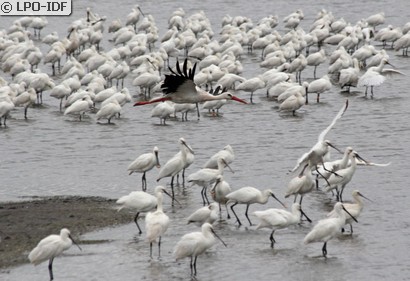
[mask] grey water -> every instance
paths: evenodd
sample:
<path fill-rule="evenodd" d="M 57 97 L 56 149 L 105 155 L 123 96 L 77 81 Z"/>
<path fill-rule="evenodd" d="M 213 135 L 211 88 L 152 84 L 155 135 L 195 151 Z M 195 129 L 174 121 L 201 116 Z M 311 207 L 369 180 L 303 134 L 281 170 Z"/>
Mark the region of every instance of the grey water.
<path fill-rule="evenodd" d="M 254 93 L 254 104 L 245 105 L 230 102 L 221 109 L 222 117 L 212 118 L 204 110 L 199 121 L 193 113 L 188 122 L 170 121 L 164 126 L 159 125 L 159 120 L 149 117 L 152 106 L 132 107 L 132 103 L 124 105 L 120 119 L 115 119 L 113 125 L 98 124 L 91 113 L 82 123 L 59 112 L 58 101 L 44 93 L 42 107 L 28 108 L 29 120 L 24 120 L 22 107 L 14 110 L 6 128 L 0 126 L 0 201 L 21 201 L 36 196 L 73 195 L 118 198 L 140 188 L 140 174 L 127 175 L 127 166 L 140 154 L 151 151 L 154 146 L 159 146 L 161 165 L 178 152 L 178 139 L 183 136 L 195 151 L 195 161 L 187 170 L 187 175 L 201 168 L 208 158 L 229 143 L 237 156 L 231 166 L 235 173 L 225 171 L 224 176 L 234 190 L 248 185 L 261 189 L 271 188 L 278 197 L 290 206 L 293 199 L 283 199 L 287 184 L 293 175 L 288 172 L 295 164 L 298 158 L 315 144 L 318 136 L 348 99 L 350 107 L 326 137 L 341 148 L 352 146 L 363 158 L 376 163 L 392 163 L 386 167 L 359 167 L 343 195 L 348 200 L 353 189 L 358 189 L 374 202 L 367 202 L 352 235 L 341 235 L 328 243 L 328 260 L 321 257 L 322 243 L 303 245 L 303 238 L 318 220 L 324 218 L 335 202 L 331 195 L 318 190 L 304 197 L 304 209 L 314 221 L 276 232 L 275 250 L 270 248 L 269 229 L 257 230 L 246 222 L 244 205 L 237 206 L 236 210 L 244 225 L 238 228 L 233 219 L 228 220 L 223 209 L 222 220 L 215 224 L 215 230 L 227 244 L 226 248 L 218 242 L 212 249 L 198 258 L 198 280 L 408 280 L 410 274 L 408 184 L 410 133 L 408 122 L 410 60 L 388 48 L 391 63 L 407 76 L 388 77 L 380 87 L 376 87 L 374 99 L 364 98 L 364 88 L 357 88 L 350 94 L 341 93 L 337 85 L 321 96 L 321 103 L 311 102 L 300 110 L 296 117 L 278 111 L 278 103 L 267 99 L 264 89 Z M 182 203 L 173 207 L 166 198 L 164 209 L 171 219 L 171 225 L 162 239 L 162 255 L 158 260 L 156 245 L 153 259 L 149 259 L 149 244 L 138 233 L 130 211 L 130 223 L 121 227 L 109 228 L 83 235 L 81 240 L 102 242 L 82 245 L 82 253 L 75 246 L 54 260 L 55 280 L 186 280 L 190 278 L 189 259 L 176 262 L 172 254 L 173 248 L 183 234 L 200 229 L 186 223 L 186 218 L 201 205 L 200 187 L 187 184 L 176 189 L 177 199 Z M 353 24 L 363 18 L 382 11 L 386 13 L 386 25 L 403 26 L 409 19 L 410 3 L 405 1 L 240 1 L 139 1 L 140 9 L 154 17 L 161 37 L 166 31 L 168 17 L 180 6 L 188 16 L 202 10 L 209 19 L 217 39 L 224 15 L 249 17 L 255 25 L 264 16 L 277 15 L 280 21 L 276 29 L 283 35 L 286 31 L 281 20 L 292 12 L 302 8 L 305 17 L 300 25 L 307 31 L 321 9 L 325 9 Z M 97 14 L 106 16 L 103 50 L 108 51 L 113 45 L 107 32 L 108 24 L 117 17 L 123 20 L 136 3 L 132 1 L 105 1 L 73 1 L 73 14 L 68 17 L 48 17 L 49 24 L 42 30 L 42 37 L 55 30 L 64 37 L 69 23 L 85 16 L 87 7 Z M 26 264 L 0 271 L 0 280 L 46 280 L 48 275 L 46 262 L 36 267 Z M 244 77 L 249 78 L 262 74 L 265 69 L 260 68 L 260 50 L 250 54 L 245 52 L 241 59 Z M 266 205 L 251 205 L 249 213 L 255 226 L 258 219 L 251 212 L 281 206 L 271 199 Z M 153 191 L 158 170 L 147 172 L 148 192 Z M 6 30 L 16 18 L 1 16 L 0 27 Z M 313 80 L 313 67 L 307 67 L 302 73 L 302 80 Z M 137 98 L 139 91 L 128 76 L 125 85 Z M 318 77 L 327 73 L 326 63 L 318 69 Z M 237 91 L 236 95 L 249 101 L 249 93 Z M 49 66 L 40 65 L 43 71 L 52 74 Z M 169 185 L 171 179 L 165 178 L 158 184 Z M 341 157 L 332 150 L 332 160 Z M 9 74 L 1 75 L 10 81 Z M 329 54 L 334 47 L 326 47 Z M 42 44 L 43 54 L 48 49 Z"/>

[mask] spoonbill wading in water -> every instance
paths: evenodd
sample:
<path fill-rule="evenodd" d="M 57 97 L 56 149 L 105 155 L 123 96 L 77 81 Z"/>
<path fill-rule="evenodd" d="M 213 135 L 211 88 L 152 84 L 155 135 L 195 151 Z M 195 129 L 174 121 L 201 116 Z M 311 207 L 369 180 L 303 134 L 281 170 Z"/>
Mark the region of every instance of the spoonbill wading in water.
<path fill-rule="evenodd" d="M 198 103 L 214 100 L 228 99 L 237 101 L 246 104 L 247 102 L 235 96 L 228 92 L 225 92 L 215 96 L 199 88 L 194 82 L 194 77 L 196 66 L 196 62 L 192 68 L 188 69 L 187 63 L 187 59 L 184 60 L 182 71 L 177 60 L 175 71 L 170 68 L 171 74 L 165 75 L 165 79 L 161 87 L 162 90 L 165 96 L 147 101 L 140 101 L 135 103 L 134 106 L 137 106 L 155 103 L 169 100 L 175 103 L 195 103 L 197 106 L 198 119 L 200 116 Z"/>
<path fill-rule="evenodd" d="M 201 232 L 192 232 L 184 235 L 176 245 L 174 251 L 174 255 L 177 260 L 187 257 L 191 257 L 190 266 L 191 272 L 191 276 L 196 276 L 197 272 L 196 265 L 197 257 L 203 253 L 212 246 L 215 242 L 215 237 L 219 239 L 226 248 L 227 246 L 223 240 L 217 235 L 213 229 L 212 225 L 208 223 L 204 223 L 201 228 Z"/>
<path fill-rule="evenodd" d="M 273 193 L 272 189 L 268 189 L 261 191 L 257 188 L 246 186 L 248 187 L 243 187 L 226 195 L 226 197 L 228 200 L 226 204 L 233 203 L 231 206 L 231 209 L 235 216 L 239 226 L 242 224 L 234 210 L 233 207 L 238 204 L 246 204 L 246 208 L 245 215 L 249 223 L 252 227 L 252 223 L 248 216 L 248 210 L 250 205 L 256 203 L 262 204 L 266 204 L 270 196 L 277 200 L 285 209 L 286 207 Z"/>
<path fill-rule="evenodd" d="M 152 152 L 142 154 L 135 159 L 128 167 L 128 171 L 130 176 L 133 172 L 136 172 L 143 173 L 142 178 L 142 190 L 145 191 L 147 186 L 146 179 L 146 172 L 151 170 L 151 169 L 155 167 L 160 168 L 161 166 L 159 160 L 159 155 L 158 157 L 159 150 L 157 146 L 155 146 Z"/>
<path fill-rule="evenodd" d="M 79 249 L 82 250 L 80 246 L 74 241 L 70 234 L 69 230 L 65 228 L 60 230 L 60 235 L 53 234 L 48 236 L 41 240 L 35 248 L 30 252 L 28 257 L 31 263 L 38 265 L 44 261 L 49 260 L 48 270 L 49 269 L 50 280 L 54 280 L 52 267 L 54 258 L 59 255 L 64 251 L 68 249 L 72 246 L 72 243 L 76 244 Z"/>
<path fill-rule="evenodd" d="M 323 257 L 327 258 L 327 242 L 334 237 L 335 237 L 340 230 L 346 223 L 346 216 L 341 212 L 345 211 L 354 221 L 358 222 L 356 218 L 351 214 L 346 209 L 341 202 L 337 202 L 334 207 L 334 215 L 333 217 L 320 220 L 309 233 L 305 236 L 304 240 L 304 244 L 307 244 L 315 242 L 324 242 L 322 250 Z"/>
<path fill-rule="evenodd" d="M 311 148 L 309 152 L 307 152 L 301 156 L 298 160 L 296 166 L 289 172 L 294 172 L 301 167 L 304 167 L 307 163 L 313 169 L 315 169 L 318 174 L 327 181 L 327 180 L 318 170 L 318 165 L 321 164 L 326 171 L 331 173 L 336 174 L 335 172 L 328 170 L 323 166 L 324 160 L 325 155 L 329 152 L 329 146 L 332 147 L 341 153 L 342 153 L 338 148 L 333 145 L 330 141 L 325 139 L 328 133 L 336 123 L 338 119 L 342 117 L 348 106 L 348 99 L 343 106 L 327 128 L 320 133 L 317 143 Z"/>

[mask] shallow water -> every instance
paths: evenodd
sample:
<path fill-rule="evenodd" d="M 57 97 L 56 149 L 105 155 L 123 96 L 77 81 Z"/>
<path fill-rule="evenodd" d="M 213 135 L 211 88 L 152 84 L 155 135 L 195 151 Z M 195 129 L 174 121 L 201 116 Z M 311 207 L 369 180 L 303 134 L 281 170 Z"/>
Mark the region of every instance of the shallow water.
<path fill-rule="evenodd" d="M 7 128 L 0 127 L 0 201 L 23 200 L 33 196 L 66 195 L 89 195 L 116 198 L 140 188 L 140 174 L 127 175 L 127 166 L 139 155 L 152 150 L 155 145 L 160 148 L 160 160 L 162 165 L 178 151 L 178 139 L 183 136 L 195 151 L 195 161 L 187 171 L 187 175 L 199 169 L 210 156 L 228 144 L 234 148 L 236 157 L 231 166 L 235 173 L 225 172 L 224 176 L 234 190 L 244 186 L 253 186 L 260 189 L 271 188 L 281 200 L 291 176 L 288 172 L 295 164 L 297 159 L 315 143 L 320 132 L 326 127 L 348 98 L 350 107 L 327 136 L 340 148 L 352 145 L 365 159 L 380 163 L 393 163 L 387 167 L 359 167 L 344 194 L 347 199 L 353 189 L 358 189 L 375 202 L 366 202 L 353 236 L 341 236 L 328 243 L 328 260 L 320 258 L 322 244 L 303 245 L 302 240 L 312 227 L 307 223 L 277 232 L 275 250 L 269 247 L 269 230 L 255 230 L 255 226 L 249 227 L 244 216 L 245 206 L 237 206 L 236 210 L 244 225 L 238 229 L 232 219 L 226 220 L 223 210 L 223 219 L 214 228 L 228 245 L 227 249 L 219 243 L 204 255 L 198 258 L 198 280 L 275 280 L 406 280 L 410 272 L 408 248 L 409 217 L 406 173 L 410 169 L 405 157 L 409 151 L 408 103 L 408 76 L 389 77 L 385 83 L 375 89 L 375 99 L 364 99 L 362 88 L 355 89 L 352 95 L 341 94 L 337 87 L 322 95 L 319 105 L 313 102 L 301 109 L 297 117 L 278 112 L 277 103 L 266 99 L 264 91 L 255 92 L 253 105 L 230 103 L 222 108 L 223 117 L 211 119 L 204 110 L 200 121 L 192 114 L 189 122 L 171 121 L 165 126 L 160 126 L 157 119 L 150 118 L 150 106 L 134 108 L 129 104 L 124 106 L 121 119 L 114 119 L 114 125 L 97 124 L 92 113 L 83 123 L 62 115 L 58 110 L 58 101 L 45 94 L 43 106 L 28 109 L 29 120 L 23 120 L 23 109 L 14 110 Z M 55 260 L 54 273 L 57 280 L 185 280 L 189 278 L 189 259 L 175 262 L 172 256 L 173 247 L 182 235 L 199 228 L 185 223 L 188 215 L 201 206 L 200 187 L 176 188 L 176 195 L 182 206 L 172 207 L 166 198 L 164 209 L 173 222 L 162 240 L 162 257 L 158 261 L 156 245 L 154 249 L 154 260 L 149 260 L 149 246 L 138 233 L 130 212 L 130 224 L 83 235 L 80 240 L 99 241 L 103 243 L 82 244 L 82 253 L 74 247 Z M 307 30 L 322 7 L 333 12 L 336 18 L 343 17 L 352 23 L 390 7 L 386 15 L 386 24 L 403 25 L 407 22 L 410 5 L 407 1 L 393 7 L 389 1 L 368 2 L 346 1 L 268 1 L 252 5 L 245 1 L 185 1 L 184 6 L 172 0 L 159 4 L 149 1 L 139 1 L 144 13 L 153 14 L 161 35 L 165 32 L 167 19 L 176 8 L 183 7 L 187 16 L 202 9 L 211 21 L 216 37 L 219 31 L 221 19 L 226 14 L 248 16 L 255 23 L 262 17 L 275 14 L 281 19 L 300 7 L 306 15 L 301 25 Z M 117 17 L 125 17 L 134 5 L 132 1 L 111 2 L 107 1 L 75 1 L 73 14 L 69 17 L 49 18 L 49 24 L 42 32 L 43 36 L 56 29 L 63 36 L 70 22 L 85 15 L 85 7 L 90 6 L 96 13 L 107 16 L 107 24 Z M 314 221 L 323 218 L 333 205 L 330 194 L 317 191 L 306 196 L 303 203 L 304 209 Z M 45 280 L 48 276 L 46 263 L 34 267 L 28 264 L 0 272 L 0 280 Z M 243 55 L 244 77 L 248 78 L 261 74 L 263 70 L 259 67 L 260 53 Z M 390 50 L 391 63 L 408 75 L 410 71 L 409 60 Z M 265 205 L 251 205 L 249 214 L 254 224 L 258 222 L 251 212 L 281 206 L 271 200 Z M 148 191 L 153 192 L 157 170 L 147 173 Z M 308 67 L 302 74 L 302 79 L 312 80 L 314 69 Z M 15 18 L 0 17 L 1 28 L 9 26 Z M 128 78 L 126 85 L 134 96 L 139 93 Z M 105 32 L 104 51 L 112 47 Z M 318 69 L 318 76 L 325 75 L 327 65 Z M 237 92 L 238 97 L 249 99 L 249 93 Z M 159 184 L 170 184 L 170 179 L 162 179 Z M 51 74 L 51 69 L 42 66 L 43 70 Z M 284 33 L 281 21 L 278 30 Z"/>

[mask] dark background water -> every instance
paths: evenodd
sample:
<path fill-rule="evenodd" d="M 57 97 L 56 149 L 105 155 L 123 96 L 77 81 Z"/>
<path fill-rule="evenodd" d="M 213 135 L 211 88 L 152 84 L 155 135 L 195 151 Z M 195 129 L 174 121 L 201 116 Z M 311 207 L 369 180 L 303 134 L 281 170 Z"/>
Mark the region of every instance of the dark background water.
<path fill-rule="evenodd" d="M 345 197 L 349 199 L 352 189 L 358 189 L 375 202 L 366 202 L 353 236 L 341 236 L 328 243 L 329 259 L 315 258 L 321 254 L 321 244 L 302 245 L 302 240 L 311 227 L 308 223 L 277 232 L 275 250 L 269 248 L 269 230 L 257 230 L 246 225 L 238 229 L 232 219 L 219 222 L 214 228 L 229 246 L 225 249 L 220 243 L 206 254 L 198 258 L 198 280 L 276 280 L 404 280 L 408 278 L 410 260 L 409 249 L 409 219 L 407 181 L 409 142 L 408 110 L 409 100 L 408 87 L 409 59 L 389 49 L 390 62 L 407 75 L 388 78 L 385 83 L 375 89 L 375 99 L 363 98 L 364 88 L 357 88 L 352 95 L 341 94 L 337 86 L 323 94 L 320 104 L 312 103 L 303 107 L 297 117 L 278 112 L 277 102 L 267 100 L 264 90 L 256 91 L 253 105 L 230 103 L 222 108 L 223 118 L 206 117 L 206 111 L 198 122 L 192 113 L 190 122 L 170 121 L 167 126 L 158 126 L 158 120 L 150 117 L 151 106 L 133 108 L 132 103 L 124 106 L 121 119 L 114 120 L 115 125 L 97 125 L 94 114 L 81 123 L 61 114 L 58 109 L 58 101 L 44 93 L 44 107 L 29 109 L 29 119 L 24 121 L 22 108 L 14 110 L 6 128 L 0 127 L 0 201 L 24 200 L 33 196 L 66 195 L 100 196 L 116 198 L 140 188 L 140 175 L 127 176 L 127 167 L 138 155 L 152 150 L 155 145 L 160 148 L 160 158 L 162 165 L 179 150 L 178 139 L 183 136 L 195 151 L 195 161 L 187 171 L 188 175 L 199 169 L 211 155 L 229 144 L 235 149 L 236 158 L 231 166 L 236 173 L 225 172 L 225 178 L 234 190 L 247 185 L 261 189 L 272 188 L 277 196 L 282 199 L 291 176 L 288 172 L 295 164 L 297 159 L 315 143 L 319 134 L 328 124 L 348 97 L 349 108 L 327 137 L 340 147 L 351 146 L 365 158 L 375 162 L 392 164 L 387 167 L 359 167 L 352 181 L 346 188 Z M 85 235 L 81 239 L 107 240 L 110 242 L 83 246 L 83 253 L 71 248 L 64 257 L 55 260 L 55 279 L 74 280 L 184 280 L 189 278 L 189 260 L 175 262 L 171 250 L 182 235 L 199 228 L 185 223 L 187 216 L 201 206 L 200 187 L 188 187 L 177 189 L 177 194 L 182 206 L 172 208 L 166 198 L 164 210 L 171 217 L 171 225 L 162 241 L 162 260 L 149 260 L 149 245 L 144 241 L 145 235 L 139 236 L 130 215 L 130 224 Z M 139 1 L 143 12 L 154 16 L 161 36 L 166 30 L 168 17 L 179 7 L 183 7 L 187 15 L 203 10 L 211 22 L 217 39 L 224 14 L 247 16 L 255 22 L 268 15 L 278 15 L 280 22 L 276 30 L 284 34 L 282 18 L 300 7 L 306 15 L 301 25 L 307 31 L 320 9 L 325 9 L 353 24 L 369 15 L 382 11 L 386 13 L 386 25 L 401 26 L 409 20 L 410 4 L 406 1 L 395 2 L 385 1 L 266 1 L 253 3 L 246 1 L 162 1 Z M 77 18 L 84 17 L 86 7 L 90 7 L 96 13 L 107 16 L 106 31 L 112 19 L 125 17 L 136 3 L 132 1 L 74 1 L 71 17 L 48 17 L 49 24 L 42 32 L 43 36 L 55 30 L 62 36 L 66 35 L 68 25 Z M 330 194 L 318 191 L 304 197 L 304 208 L 315 222 L 324 217 L 333 205 Z M 0 272 L 1 280 L 44 280 L 47 276 L 46 263 L 36 267 L 28 264 Z M 259 66 L 260 51 L 242 56 L 243 76 L 249 79 L 264 72 Z M 158 170 L 147 173 L 149 193 L 153 191 Z M 270 200 L 266 205 L 252 205 L 249 212 L 280 206 Z M 17 18 L 13 17 L 0 17 L 0 27 L 6 29 Z M 129 76 L 125 85 L 134 96 L 139 93 Z M 313 68 L 308 67 L 302 74 L 302 79 L 312 80 Z M 107 52 L 112 46 L 105 31 L 103 49 Z M 243 221 L 245 206 L 237 206 L 238 214 Z M 328 66 L 326 62 L 318 71 L 318 76 L 324 75 Z M 249 99 L 249 93 L 237 92 L 238 97 Z M 42 70 L 51 74 L 51 69 L 41 65 Z M 169 184 L 169 179 L 162 179 L 160 184 Z M 251 215 L 255 224 L 258 220 Z M 10 79 L 7 73 L 3 78 Z"/>

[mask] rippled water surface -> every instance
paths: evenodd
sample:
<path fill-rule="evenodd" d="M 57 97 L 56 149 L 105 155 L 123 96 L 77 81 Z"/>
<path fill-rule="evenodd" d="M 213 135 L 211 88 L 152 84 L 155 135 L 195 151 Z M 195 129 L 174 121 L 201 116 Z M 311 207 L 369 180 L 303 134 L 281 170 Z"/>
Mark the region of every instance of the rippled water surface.
<path fill-rule="evenodd" d="M 406 280 L 410 274 L 408 188 L 407 174 L 410 167 L 405 159 L 410 150 L 408 117 L 410 60 L 389 49 L 391 63 L 407 76 L 388 77 L 386 82 L 375 89 L 375 99 L 364 98 L 364 88 L 355 89 L 351 95 L 342 94 L 336 86 L 324 94 L 319 104 L 312 102 L 302 108 L 296 117 L 278 111 L 278 103 L 266 99 L 264 90 L 256 91 L 253 105 L 230 103 L 222 108 L 223 117 L 211 118 L 204 110 L 200 121 L 192 114 L 189 122 L 171 121 L 165 126 L 158 125 L 158 120 L 150 117 L 151 106 L 133 108 L 132 103 L 124 106 L 120 119 L 115 119 L 113 125 L 97 124 L 93 114 L 81 122 L 60 114 L 57 100 L 44 93 L 43 106 L 28 109 L 29 120 L 24 120 L 22 108 L 14 110 L 6 128 L 0 127 L 0 201 L 22 200 L 32 196 L 67 195 L 100 196 L 116 198 L 140 188 L 140 174 L 128 176 L 126 167 L 139 155 L 152 150 L 155 145 L 160 148 L 160 160 L 162 165 L 179 150 L 178 139 L 183 136 L 195 151 L 195 161 L 187 171 L 188 175 L 199 169 L 210 156 L 228 144 L 234 148 L 236 157 L 231 166 L 235 173 L 225 172 L 224 176 L 234 190 L 244 186 L 253 186 L 260 189 L 271 188 L 281 200 L 291 177 L 288 172 L 295 164 L 297 159 L 315 143 L 320 132 L 326 127 L 348 98 L 349 108 L 327 137 L 339 147 L 352 146 L 365 158 L 378 163 L 393 163 L 387 167 L 359 167 L 352 181 L 345 190 L 345 198 L 349 198 L 352 189 L 358 189 L 375 202 L 366 202 L 353 236 L 342 235 L 328 243 L 328 260 L 320 257 L 322 244 L 302 245 L 303 238 L 313 226 L 308 223 L 277 232 L 275 250 L 269 247 L 269 230 L 255 230 L 255 226 L 249 227 L 244 216 L 245 206 L 235 207 L 245 226 L 237 228 L 233 220 L 222 219 L 214 228 L 228 245 L 227 249 L 220 243 L 198 259 L 198 280 Z M 169 199 L 165 199 L 164 211 L 170 216 L 171 224 L 162 241 L 162 258 L 157 260 L 154 246 L 154 260 L 149 260 L 149 248 L 144 235 L 139 236 L 130 212 L 130 224 L 83 235 L 81 240 L 94 240 L 102 242 L 84 245 L 81 253 L 74 247 L 54 261 L 55 280 L 189 280 L 189 259 L 174 262 L 172 251 L 179 238 L 187 232 L 198 230 L 196 226 L 186 224 L 186 217 L 201 206 L 200 187 L 176 188 L 176 195 L 182 206 L 171 207 Z M 144 13 L 154 15 L 161 36 L 165 33 L 168 18 L 177 7 L 182 7 L 188 16 L 202 9 L 211 21 L 216 39 L 219 34 L 222 18 L 225 14 L 247 16 L 256 24 L 263 16 L 276 15 L 281 19 L 300 7 L 306 15 L 301 26 L 307 31 L 320 9 L 324 8 L 354 24 L 360 19 L 384 10 L 386 14 L 386 25 L 403 26 L 409 18 L 410 4 L 406 1 L 392 5 L 390 1 L 309 1 L 186 1 L 138 1 Z M 74 20 L 85 16 L 85 8 L 90 7 L 96 13 L 107 16 L 106 30 L 112 20 L 119 17 L 124 19 L 136 2 L 130 1 L 74 1 L 72 15 L 68 17 L 49 17 L 49 24 L 42 32 L 43 36 L 57 29 L 61 37 L 66 34 L 68 25 Z M 45 263 L 37 267 L 27 264 L 0 272 L 0 280 L 45 280 L 49 277 Z M 330 195 L 318 190 L 304 198 L 304 208 L 315 222 L 324 217 L 334 204 Z M 242 74 L 246 79 L 260 74 L 265 70 L 259 67 L 260 51 L 241 57 L 244 70 Z M 147 175 L 149 192 L 153 191 L 158 170 L 152 170 Z M 265 205 L 251 205 L 250 212 L 280 206 L 272 200 Z M 108 40 L 112 35 L 105 32 L 102 46 L 105 52 L 114 46 Z M 16 18 L 0 17 L 1 28 L 7 28 Z M 309 67 L 302 74 L 302 79 L 312 81 L 313 68 Z M 128 78 L 125 85 L 135 97 L 139 92 Z M 328 64 L 318 69 L 318 76 L 325 75 Z M 286 32 L 281 21 L 276 29 L 282 34 Z M 249 93 L 237 92 L 238 97 L 249 99 Z M 42 70 L 51 74 L 51 69 L 41 65 Z M 159 182 L 165 185 L 171 183 L 168 178 Z M 256 223 L 256 216 L 249 216 Z"/>

